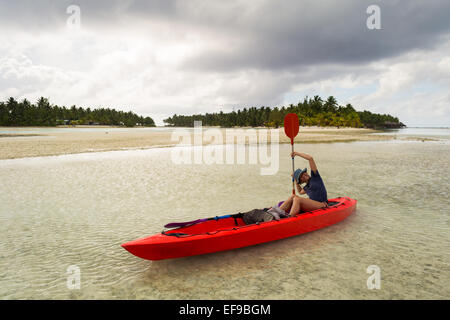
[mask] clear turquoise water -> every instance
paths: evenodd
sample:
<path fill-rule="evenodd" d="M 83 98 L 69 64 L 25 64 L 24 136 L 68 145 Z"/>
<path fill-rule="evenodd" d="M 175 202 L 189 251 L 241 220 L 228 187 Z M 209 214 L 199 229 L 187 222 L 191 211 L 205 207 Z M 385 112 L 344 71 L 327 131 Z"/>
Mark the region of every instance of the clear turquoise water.
<path fill-rule="evenodd" d="M 402 128 L 404 129 L 399 129 L 387 130 L 382 133 L 377 133 L 375 134 L 388 135 L 395 135 L 399 137 L 409 137 L 430 138 L 435 139 L 450 140 L 450 128 Z"/>
<path fill-rule="evenodd" d="M 99 132 L 108 131 L 113 132 L 115 131 L 120 132 L 147 131 L 151 132 L 166 131 L 171 132 L 177 129 L 172 127 L 151 127 L 135 128 L 113 127 L 69 127 L 64 128 L 58 127 L 10 127 L 12 128 L 4 127 L 0 127 L 0 134 L 32 134 L 62 132 Z M 387 130 L 381 133 L 374 133 L 377 135 L 396 135 L 400 137 L 418 137 L 444 139 L 450 139 L 450 128 L 406 128 L 400 129 Z M 193 128 L 182 128 L 188 130 L 193 130 Z"/>
<path fill-rule="evenodd" d="M 296 150 L 313 154 L 331 197 L 343 195 L 358 199 L 358 209 L 353 215 L 339 224 L 304 235 L 256 246 L 201 256 L 151 262 L 134 257 L 119 245 L 133 239 L 160 232 L 165 223 L 220 215 L 269 206 L 289 196 L 291 189 L 290 145 L 280 145 L 280 169 L 276 175 L 261 176 L 259 165 L 176 165 L 169 160 L 173 148 L 120 151 L 36 158 L 0 160 L 0 299 L 450 299 L 450 221 L 448 192 L 450 185 L 450 145 L 444 141 L 432 142 L 391 141 L 296 145 Z M 67 267 L 75 264 L 81 269 L 81 290 L 67 289 Z M 375 264 L 381 269 L 381 290 L 367 289 L 367 267 Z M 296 166 L 303 167 L 308 163 L 296 159 Z"/>

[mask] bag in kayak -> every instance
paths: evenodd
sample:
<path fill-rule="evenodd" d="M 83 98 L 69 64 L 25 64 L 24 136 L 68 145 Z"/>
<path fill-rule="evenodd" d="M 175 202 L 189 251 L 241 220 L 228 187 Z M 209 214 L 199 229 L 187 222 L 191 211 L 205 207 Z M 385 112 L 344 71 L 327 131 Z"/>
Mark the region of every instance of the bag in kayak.
<path fill-rule="evenodd" d="M 264 222 L 273 220 L 274 216 L 263 209 L 254 209 L 252 210 L 247 212 L 241 213 L 243 214 L 242 218 L 244 222 L 248 225 L 253 224 L 260 222 Z"/>
<path fill-rule="evenodd" d="M 280 208 L 278 204 L 276 204 L 271 208 L 267 211 L 267 212 L 273 215 L 275 219 L 276 220 L 280 220 L 280 218 L 285 218 L 289 217 L 289 214 L 282 209 Z"/>
<path fill-rule="evenodd" d="M 273 219 L 278 220 L 282 218 L 288 217 L 288 214 L 283 210 L 278 207 L 278 205 L 273 206 L 275 207 L 270 208 L 258 209 L 254 209 L 250 211 L 243 213 L 242 214 L 242 218 L 243 220 L 247 225 L 256 223 L 261 222 L 265 222 L 275 220 Z"/>

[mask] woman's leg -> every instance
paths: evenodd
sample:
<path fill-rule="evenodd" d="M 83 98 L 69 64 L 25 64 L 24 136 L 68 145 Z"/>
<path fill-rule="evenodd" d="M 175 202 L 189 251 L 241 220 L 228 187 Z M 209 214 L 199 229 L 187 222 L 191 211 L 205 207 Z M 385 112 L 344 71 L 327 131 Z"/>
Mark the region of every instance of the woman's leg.
<path fill-rule="evenodd" d="M 293 204 L 291 208 L 290 213 L 291 216 L 297 214 L 301 212 L 306 212 L 314 210 L 328 206 L 326 205 L 328 204 L 321 202 L 316 201 L 308 198 L 304 198 L 297 196 L 293 199 Z"/>
<path fill-rule="evenodd" d="M 293 204 L 289 213 L 292 217 L 293 216 L 299 213 L 301 209 L 301 197 L 295 195 L 294 199 L 293 200 Z"/>
<path fill-rule="evenodd" d="M 289 211 L 292 205 L 293 201 L 293 200 L 295 196 L 293 193 L 287 200 L 283 202 L 283 203 L 280 207 L 280 209 L 284 210 L 285 212 L 289 212 Z"/>
<path fill-rule="evenodd" d="M 327 204 L 323 202 L 319 202 L 308 198 L 302 198 L 301 205 L 301 210 L 305 212 L 315 210 L 322 208 L 327 207 Z"/>

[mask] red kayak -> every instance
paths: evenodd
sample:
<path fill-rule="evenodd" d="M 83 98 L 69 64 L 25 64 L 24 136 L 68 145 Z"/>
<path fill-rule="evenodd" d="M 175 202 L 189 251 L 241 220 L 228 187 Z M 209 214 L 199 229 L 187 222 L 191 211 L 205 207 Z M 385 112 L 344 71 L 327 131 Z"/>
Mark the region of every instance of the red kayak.
<path fill-rule="evenodd" d="M 155 260 L 184 257 L 203 254 L 239 248 L 281 239 L 305 233 L 326 227 L 339 222 L 353 213 L 356 208 L 357 200 L 346 197 L 342 197 L 328 200 L 332 204 L 326 208 L 303 213 L 293 217 L 248 225 L 240 218 L 233 217 L 215 220 L 209 220 L 204 222 L 167 231 L 155 235 L 121 244 L 124 248 L 134 255 L 144 259 Z"/>

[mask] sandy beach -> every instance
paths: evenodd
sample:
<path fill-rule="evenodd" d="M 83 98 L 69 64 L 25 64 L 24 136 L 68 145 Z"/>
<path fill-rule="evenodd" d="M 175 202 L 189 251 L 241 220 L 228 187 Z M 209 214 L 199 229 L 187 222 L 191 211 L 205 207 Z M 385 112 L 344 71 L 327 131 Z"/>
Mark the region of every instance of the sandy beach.
<path fill-rule="evenodd" d="M 116 127 L 80 126 L 73 128 L 31 128 L 22 128 L 2 127 L 0 135 L 0 159 L 8 159 L 29 157 L 48 156 L 67 154 L 132 149 L 141 149 L 159 147 L 177 146 L 178 142 L 172 139 L 173 132 L 178 128 L 155 128 L 156 130 L 141 128 L 127 128 L 123 130 Z M 352 128 L 314 127 L 301 127 L 300 131 L 295 140 L 296 143 L 322 143 L 364 141 L 375 141 L 396 139 L 395 135 L 373 135 L 378 131 L 367 129 Z M 283 128 L 279 128 L 279 143 L 286 143 L 290 141 L 283 132 Z M 96 131 L 77 131 L 77 129 L 89 129 L 90 127 Z M 224 137 L 226 128 L 218 128 Z M 193 130 L 189 127 L 190 132 L 193 138 Z M 214 143 L 224 143 L 224 141 L 215 141 Z M 248 128 L 241 128 L 245 133 Z M 203 127 L 204 132 L 209 127 Z"/>

